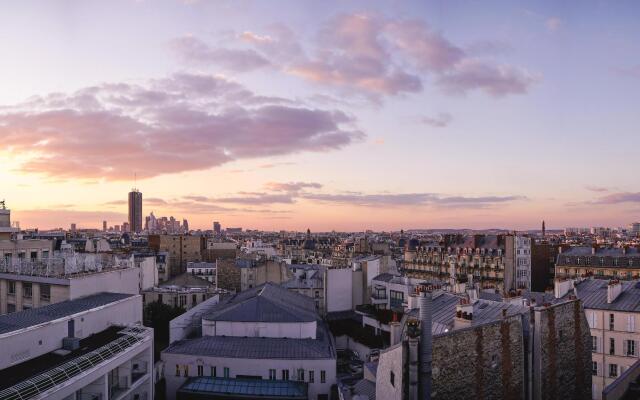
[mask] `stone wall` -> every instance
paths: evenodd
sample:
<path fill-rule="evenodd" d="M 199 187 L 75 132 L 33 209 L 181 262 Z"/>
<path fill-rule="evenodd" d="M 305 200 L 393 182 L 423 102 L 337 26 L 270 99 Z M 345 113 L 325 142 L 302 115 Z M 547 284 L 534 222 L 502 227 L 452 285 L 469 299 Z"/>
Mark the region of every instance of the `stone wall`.
<path fill-rule="evenodd" d="M 519 315 L 476 327 L 464 329 L 433 337 L 433 376 L 432 399 L 519 399 L 524 398 L 525 389 L 524 352 L 522 320 Z"/>
<path fill-rule="evenodd" d="M 591 343 L 590 332 L 581 302 L 576 300 L 547 307 L 540 307 L 535 309 L 534 364 L 534 399 L 591 399 Z"/>
<path fill-rule="evenodd" d="M 217 270 L 218 288 L 229 290 L 234 290 L 237 292 L 239 292 L 241 288 L 241 273 L 240 268 L 235 265 L 235 259 L 218 259 L 217 262 Z"/>

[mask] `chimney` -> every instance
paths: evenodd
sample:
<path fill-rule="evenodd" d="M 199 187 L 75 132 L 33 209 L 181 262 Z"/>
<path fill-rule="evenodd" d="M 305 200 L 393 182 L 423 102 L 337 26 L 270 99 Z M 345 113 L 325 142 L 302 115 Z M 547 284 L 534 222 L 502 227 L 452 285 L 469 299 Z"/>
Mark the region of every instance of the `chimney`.
<path fill-rule="evenodd" d="M 621 294 L 622 290 L 622 283 L 618 280 L 612 280 L 608 282 L 607 291 L 607 303 L 613 303 L 620 294 Z"/>
<path fill-rule="evenodd" d="M 569 290 L 573 289 L 573 281 L 568 279 L 566 280 L 556 279 L 554 282 L 554 296 L 557 298 L 561 298 L 565 296 L 569 291 Z"/>
<path fill-rule="evenodd" d="M 432 363 L 432 295 L 430 286 L 422 286 L 419 295 L 419 300 L 420 310 L 419 314 L 420 322 L 420 372 L 419 377 L 420 383 L 419 387 L 420 391 L 420 399 L 431 399 Z"/>
<path fill-rule="evenodd" d="M 398 321 L 398 318 L 396 313 L 394 311 L 393 315 L 393 319 L 390 323 L 390 345 L 392 346 L 400 342 L 401 340 L 401 325 Z"/>
<path fill-rule="evenodd" d="M 458 329 L 465 328 L 471 326 L 473 318 L 473 303 L 468 300 L 470 299 L 461 299 L 459 304 L 456 307 L 456 315 L 454 319 L 454 325 L 453 330 Z"/>

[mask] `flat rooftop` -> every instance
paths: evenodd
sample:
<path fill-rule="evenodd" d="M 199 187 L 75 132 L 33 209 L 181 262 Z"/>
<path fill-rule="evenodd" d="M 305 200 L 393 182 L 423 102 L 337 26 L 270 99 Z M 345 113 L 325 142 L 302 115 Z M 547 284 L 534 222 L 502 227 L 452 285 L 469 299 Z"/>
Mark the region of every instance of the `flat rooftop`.
<path fill-rule="evenodd" d="M 66 301 L 0 316 L 0 335 L 9 333 L 58 319 L 67 316 L 86 311 L 125 299 L 135 296 L 131 294 L 109 293 L 104 292 L 72 300 Z"/>

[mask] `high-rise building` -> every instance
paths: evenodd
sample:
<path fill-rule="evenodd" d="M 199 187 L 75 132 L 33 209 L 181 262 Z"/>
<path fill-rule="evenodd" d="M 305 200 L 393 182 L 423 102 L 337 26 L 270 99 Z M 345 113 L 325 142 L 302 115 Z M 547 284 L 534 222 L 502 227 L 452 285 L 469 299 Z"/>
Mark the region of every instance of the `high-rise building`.
<path fill-rule="evenodd" d="M 107 221 L 104 221 L 104 219 L 102 224 L 103 226 L 102 230 L 103 228 L 103 231 L 107 231 Z"/>
<path fill-rule="evenodd" d="M 184 232 L 187 233 L 189 232 L 189 225 L 187 219 L 183 219 L 182 227 Z"/>
<path fill-rule="evenodd" d="M 70 226 L 70 231 L 72 232 L 76 232 L 77 228 L 75 223 L 71 223 Z"/>
<path fill-rule="evenodd" d="M 220 234 L 221 232 L 221 226 L 219 222 L 218 221 L 214 221 L 213 224 L 213 230 L 215 234 Z"/>
<path fill-rule="evenodd" d="M 135 188 L 128 194 L 128 219 L 130 228 L 132 232 L 138 233 L 142 231 L 142 193 Z"/>

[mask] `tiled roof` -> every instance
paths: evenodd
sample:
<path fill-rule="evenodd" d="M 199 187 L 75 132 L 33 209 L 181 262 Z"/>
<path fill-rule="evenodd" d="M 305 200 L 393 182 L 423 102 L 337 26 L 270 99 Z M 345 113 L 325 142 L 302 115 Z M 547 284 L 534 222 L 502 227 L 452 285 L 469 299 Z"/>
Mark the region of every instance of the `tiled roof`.
<path fill-rule="evenodd" d="M 4 315 L 0 316 L 0 334 L 8 333 L 40 324 L 85 311 L 127 298 L 134 296 L 130 294 L 110 293 L 99 293 L 78 299 L 65 301 L 49 305 Z"/>
<path fill-rule="evenodd" d="M 205 320 L 218 321 L 253 322 L 310 322 L 315 321 L 319 318 L 315 308 L 315 304 L 312 298 L 293 292 L 273 283 L 267 283 L 260 286 L 239 293 L 231 297 L 214 307 L 210 313 L 203 317 Z"/>

